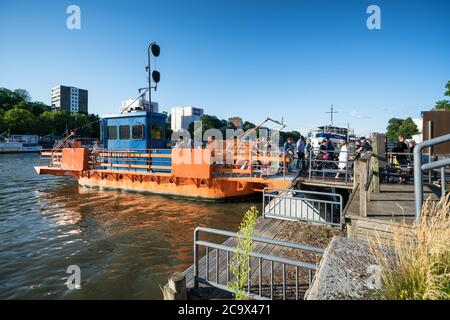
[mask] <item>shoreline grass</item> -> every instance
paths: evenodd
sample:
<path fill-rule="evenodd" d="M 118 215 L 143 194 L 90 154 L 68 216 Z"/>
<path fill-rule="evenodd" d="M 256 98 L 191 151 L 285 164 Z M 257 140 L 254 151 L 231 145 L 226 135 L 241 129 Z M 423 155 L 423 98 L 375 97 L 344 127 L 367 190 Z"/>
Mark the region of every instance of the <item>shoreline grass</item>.
<path fill-rule="evenodd" d="M 429 199 L 424 203 L 422 213 L 422 220 L 420 224 L 407 225 L 404 223 L 392 225 L 393 233 L 393 240 L 388 247 L 379 236 L 370 243 L 371 250 L 375 257 L 378 264 L 381 268 L 381 288 L 379 292 L 379 298 L 389 300 L 450 300 L 450 194 L 435 203 Z"/>

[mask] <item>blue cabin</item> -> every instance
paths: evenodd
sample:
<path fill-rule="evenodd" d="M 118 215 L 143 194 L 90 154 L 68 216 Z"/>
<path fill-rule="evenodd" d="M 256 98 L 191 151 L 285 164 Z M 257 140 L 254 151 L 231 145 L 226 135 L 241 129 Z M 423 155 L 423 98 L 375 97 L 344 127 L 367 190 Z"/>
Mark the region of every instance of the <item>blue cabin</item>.
<path fill-rule="evenodd" d="M 109 149 L 123 150 L 138 149 L 143 150 L 157 148 L 167 148 L 167 140 L 165 136 L 167 115 L 165 114 L 146 111 L 136 111 L 117 115 L 107 115 L 102 118 L 101 133 L 101 138 L 104 148 Z M 152 139 L 150 139 L 150 116 L 152 123 Z"/>
<path fill-rule="evenodd" d="M 109 115 L 102 117 L 101 132 L 101 140 L 104 148 L 113 150 L 117 150 L 155 154 L 171 154 L 171 150 L 167 148 L 167 138 L 165 137 L 166 125 L 166 114 L 144 111 L 135 111 L 118 115 Z M 108 162 L 119 164 L 150 165 L 155 166 L 154 172 L 170 172 L 171 161 L 170 157 L 151 157 L 151 161 L 147 158 L 134 158 L 131 162 L 129 158 L 116 158 L 108 160 Z M 134 168 L 133 171 L 146 171 L 149 169 L 141 168 Z M 152 135 L 152 139 L 150 139 L 150 116 L 152 121 L 151 131 Z"/>

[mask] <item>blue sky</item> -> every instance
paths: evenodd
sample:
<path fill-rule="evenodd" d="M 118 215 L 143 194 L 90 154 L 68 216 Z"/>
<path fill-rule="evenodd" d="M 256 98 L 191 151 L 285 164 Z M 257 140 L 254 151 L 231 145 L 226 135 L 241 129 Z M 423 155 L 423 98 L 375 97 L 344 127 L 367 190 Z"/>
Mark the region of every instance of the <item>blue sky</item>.
<path fill-rule="evenodd" d="M 190 105 L 204 108 L 206 113 L 223 118 L 238 116 L 256 123 L 268 116 L 279 119 L 283 117 L 289 129 L 302 131 L 313 126 L 326 123 L 329 119 L 325 113 L 333 103 L 337 111 L 336 123 L 349 123 L 360 134 L 384 130 L 390 117 L 418 117 L 421 110 L 429 109 L 438 100 L 443 99 L 444 85 L 450 78 L 450 1 L 381 1 L 377 0 L 291 1 L 216 0 L 202 1 L 101 1 L 97 0 L 81 1 L 2 1 L 0 7 L 0 86 L 10 88 L 24 88 L 29 90 L 33 98 L 50 104 L 50 88 L 58 83 L 89 89 L 89 111 L 100 114 L 116 113 L 122 100 L 136 96 L 137 88 L 145 86 L 146 49 L 150 41 L 155 40 L 162 46 L 157 65 L 162 77 L 155 98 L 162 110 L 169 111 L 171 106 Z M 372 4 L 380 5 L 382 30 L 369 30 L 366 26 L 366 8 Z M 71 3 L 81 7 L 81 30 L 66 29 L 67 8 Z"/>

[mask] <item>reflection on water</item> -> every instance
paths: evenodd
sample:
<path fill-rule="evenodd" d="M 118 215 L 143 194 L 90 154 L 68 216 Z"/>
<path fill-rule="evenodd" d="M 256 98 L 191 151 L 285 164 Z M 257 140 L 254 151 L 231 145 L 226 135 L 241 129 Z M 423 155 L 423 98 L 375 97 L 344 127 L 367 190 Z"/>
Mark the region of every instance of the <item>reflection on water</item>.
<path fill-rule="evenodd" d="M 160 285 L 164 284 L 170 272 L 181 270 L 192 263 L 192 231 L 199 225 L 236 230 L 244 211 L 252 203 L 218 203 L 169 198 L 161 196 L 79 188 L 75 180 L 66 177 L 36 176 L 33 167 L 38 162 L 38 155 L 0 155 L 0 298 L 78 298 L 161 299 Z M 81 268 L 82 289 L 69 291 L 64 284 L 67 277 L 66 268 L 74 264 Z"/>

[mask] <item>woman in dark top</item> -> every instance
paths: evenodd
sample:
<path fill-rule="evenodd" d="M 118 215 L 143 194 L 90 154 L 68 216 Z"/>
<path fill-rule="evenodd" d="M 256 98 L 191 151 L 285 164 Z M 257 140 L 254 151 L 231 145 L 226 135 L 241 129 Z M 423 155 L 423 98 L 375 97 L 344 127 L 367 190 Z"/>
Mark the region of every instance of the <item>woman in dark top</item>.
<path fill-rule="evenodd" d="M 399 170 L 402 171 L 406 169 L 407 164 L 408 160 L 408 155 L 407 157 L 406 153 L 409 152 L 409 148 L 405 141 L 405 137 L 401 134 L 398 138 L 398 141 L 396 145 L 393 149 L 393 153 L 394 153 L 399 166 Z M 404 183 L 406 179 L 402 174 L 399 179 L 399 183 Z"/>

